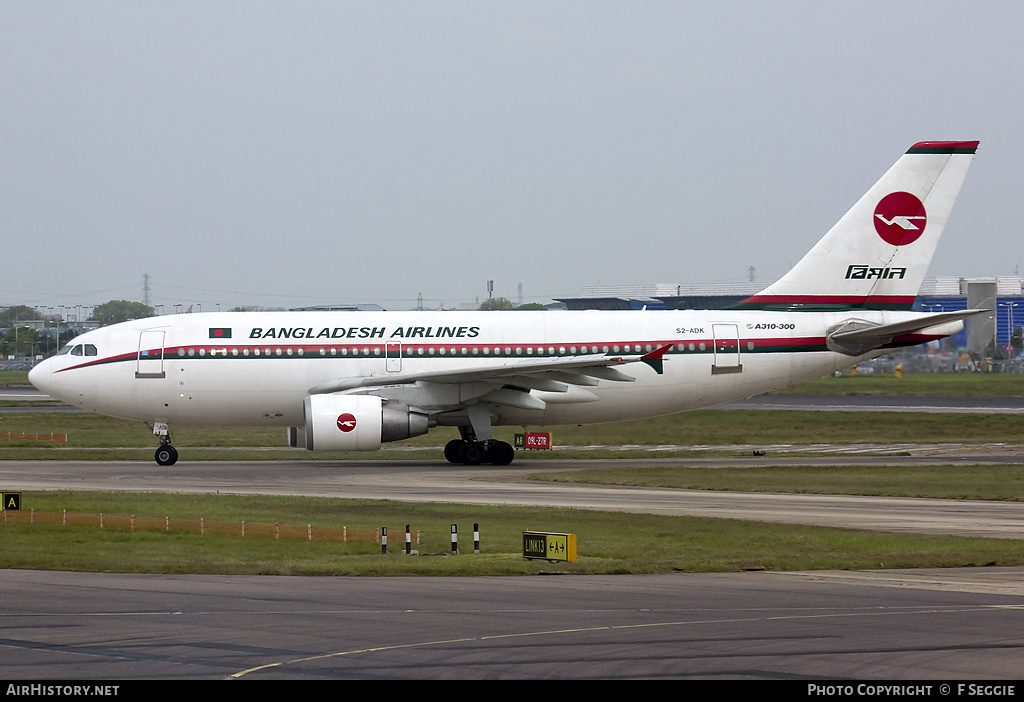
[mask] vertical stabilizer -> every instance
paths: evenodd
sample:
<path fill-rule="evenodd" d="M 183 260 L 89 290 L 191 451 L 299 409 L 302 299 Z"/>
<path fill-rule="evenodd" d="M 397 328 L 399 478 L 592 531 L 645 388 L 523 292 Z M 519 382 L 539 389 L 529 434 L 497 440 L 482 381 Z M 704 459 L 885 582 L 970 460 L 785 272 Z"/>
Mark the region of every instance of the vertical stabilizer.
<path fill-rule="evenodd" d="M 788 274 L 762 291 L 734 306 L 740 309 L 802 310 L 869 309 L 911 309 L 979 142 L 975 141 L 934 141 L 917 143 L 904 154 Z"/>

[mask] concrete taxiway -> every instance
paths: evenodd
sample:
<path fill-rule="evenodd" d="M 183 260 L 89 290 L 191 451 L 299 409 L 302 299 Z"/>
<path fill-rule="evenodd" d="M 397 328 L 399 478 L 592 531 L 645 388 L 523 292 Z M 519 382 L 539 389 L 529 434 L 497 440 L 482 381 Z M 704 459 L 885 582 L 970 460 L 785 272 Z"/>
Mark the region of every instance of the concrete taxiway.
<path fill-rule="evenodd" d="M 704 516 L 864 529 L 1017 539 L 1024 538 L 1024 503 L 855 496 L 728 492 L 551 483 L 524 479 L 532 472 L 620 465 L 624 462 L 610 459 L 590 460 L 522 459 L 505 468 L 453 466 L 442 461 L 357 460 L 353 461 L 180 461 L 172 467 L 160 467 L 149 461 L 0 461 L 0 484 L 9 490 L 52 490 L 57 489 L 258 494 L 290 494 L 425 502 L 551 506 L 672 515 Z M 640 470 L 647 466 L 680 465 L 840 465 L 934 463 L 934 458 L 898 456 L 880 457 L 856 455 L 813 458 L 765 457 L 754 459 L 706 458 L 682 459 L 625 459 L 625 463 Z M 943 462 L 1020 462 L 1018 456 L 1005 454 L 993 455 L 942 456 Z"/>
<path fill-rule="evenodd" d="M 1 677 L 10 682 L 21 680 L 323 679 L 340 678 L 435 679 L 653 679 L 662 678 L 883 680 L 1017 680 L 1024 646 L 1024 594 L 998 590 L 999 581 L 1019 581 L 1019 571 L 978 568 L 995 587 L 982 592 L 971 584 L 979 578 L 960 570 L 862 574 L 858 580 L 834 573 L 763 573 L 475 578 L 328 578 L 58 573 L 0 570 Z"/>
<path fill-rule="evenodd" d="M 1017 680 L 1024 646 L 1024 568 L 971 568 L 942 570 L 586 576 L 563 575 L 492 578 L 320 578 L 113 574 L 0 571 L 0 676 L 7 680 L 327 679 L 332 678 L 483 679 L 853 679 L 930 681 Z M 882 446 L 863 446 L 839 456 L 666 459 L 572 460 L 522 458 L 507 468 L 453 466 L 440 461 L 188 461 L 164 469 L 148 461 L 0 461 L 0 487 L 21 490 L 69 489 L 322 495 L 438 502 L 544 505 L 677 515 L 695 515 L 886 530 L 1021 539 L 1024 534 L 1024 503 L 737 493 L 541 483 L 523 479 L 531 472 L 627 463 L 639 469 L 667 464 L 730 465 L 977 463 L 1019 465 L 1024 451 L 1017 443 L 970 447 L 948 444 L 914 448 L 916 455 L 879 457 Z"/>
<path fill-rule="evenodd" d="M 700 678 L 739 679 L 1016 680 L 1024 643 L 1024 568 L 979 568 L 950 570 L 788 573 L 676 574 L 648 576 L 542 576 L 491 578 L 314 578 L 0 571 L 0 676 L 8 680 L 321 679 L 330 678 L 443 679 L 615 679 Z M 329 495 L 440 502 L 544 504 L 671 514 L 692 514 L 859 527 L 1019 538 L 1024 531 L 1024 510 L 1019 504 L 791 495 L 768 495 L 550 484 L 523 480 L 528 471 L 557 468 L 563 461 L 529 459 L 509 469 L 471 468 L 431 462 L 365 461 L 182 462 L 164 469 L 147 462 L 51 461 L 0 461 L 0 484 L 24 489 L 96 489 Z M 570 468 L 609 461 L 565 461 Z M 849 462 L 880 461 L 878 457 L 848 456 Z M 645 459 L 640 465 L 680 459 Z"/>

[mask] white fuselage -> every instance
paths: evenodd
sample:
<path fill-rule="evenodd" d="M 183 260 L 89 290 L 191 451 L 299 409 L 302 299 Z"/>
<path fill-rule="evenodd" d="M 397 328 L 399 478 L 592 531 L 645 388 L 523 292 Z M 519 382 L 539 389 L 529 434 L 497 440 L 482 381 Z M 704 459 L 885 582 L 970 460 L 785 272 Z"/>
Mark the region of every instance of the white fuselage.
<path fill-rule="evenodd" d="M 374 377 L 386 384 L 388 376 L 592 354 L 637 355 L 671 344 L 665 355 L 662 375 L 641 361 L 616 366 L 636 381 L 595 380 L 590 387 L 570 387 L 568 392 L 530 391 L 547 405 L 543 410 L 496 406 L 496 424 L 533 426 L 608 422 L 669 414 L 763 393 L 833 372 L 884 351 L 853 357 L 826 349 L 826 330 L 852 316 L 850 312 L 717 311 L 453 312 L 331 312 L 205 313 L 147 318 L 87 332 L 68 346 L 83 349 L 46 359 L 32 371 L 31 381 L 57 399 L 102 414 L 173 425 L 255 426 L 298 426 L 303 424 L 303 401 L 312 387 L 340 379 Z M 880 324 L 915 316 L 908 312 L 857 311 L 856 318 Z"/>
<path fill-rule="evenodd" d="M 171 465 L 178 459 L 169 437 L 169 425 L 286 425 L 289 445 L 315 450 L 376 450 L 383 443 L 418 436 L 437 425 L 458 426 L 461 438 L 447 442 L 443 456 L 451 463 L 509 465 L 514 447 L 492 436 L 493 425 L 536 426 L 609 422 L 662 415 L 708 406 L 789 386 L 900 348 L 958 333 L 965 318 L 982 310 L 926 314 L 909 312 L 978 145 L 976 141 L 915 142 L 786 275 L 730 310 L 609 312 L 305 312 L 188 314 L 135 320 L 84 334 L 30 371 L 30 382 L 56 398 L 95 412 L 150 422 L 162 441 L 154 457 L 159 465 Z"/>

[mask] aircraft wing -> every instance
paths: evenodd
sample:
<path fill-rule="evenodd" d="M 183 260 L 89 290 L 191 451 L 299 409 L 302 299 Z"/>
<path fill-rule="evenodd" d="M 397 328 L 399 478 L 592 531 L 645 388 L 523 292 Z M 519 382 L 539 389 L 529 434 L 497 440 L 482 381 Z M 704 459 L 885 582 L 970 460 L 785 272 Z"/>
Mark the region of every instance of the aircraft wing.
<path fill-rule="evenodd" d="M 423 408 L 437 410 L 448 409 L 481 400 L 496 404 L 528 409 L 542 409 L 547 405 L 544 401 L 530 394 L 530 390 L 560 393 L 568 393 L 571 386 L 596 386 L 599 380 L 633 382 L 636 378 L 613 367 L 638 362 L 649 364 L 658 374 L 662 372 L 662 357 L 672 344 L 667 344 L 647 354 L 624 355 L 586 354 L 560 358 L 521 359 L 512 363 L 411 373 L 396 373 L 339 379 L 320 384 L 308 389 L 310 395 L 337 393 L 369 393 Z M 571 402 L 597 400 L 596 396 L 582 389 L 567 400 Z"/>
<path fill-rule="evenodd" d="M 938 337 L 951 335 L 962 329 L 964 318 L 991 310 L 973 309 L 920 315 L 904 321 L 886 324 L 879 324 L 857 319 L 847 320 L 828 331 L 827 336 L 828 349 L 849 355 L 859 355 L 875 349 L 881 348 L 899 337 L 912 334 L 934 334 Z"/>

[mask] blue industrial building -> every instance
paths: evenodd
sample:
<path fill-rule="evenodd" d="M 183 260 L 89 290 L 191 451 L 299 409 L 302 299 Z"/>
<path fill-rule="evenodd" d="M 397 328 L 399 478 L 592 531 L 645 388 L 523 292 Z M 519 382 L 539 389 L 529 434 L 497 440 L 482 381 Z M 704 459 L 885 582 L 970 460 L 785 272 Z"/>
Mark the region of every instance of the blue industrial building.
<path fill-rule="evenodd" d="M 982 352 L 994 342 L 1003 348 L 1010 347 L 1014 329 L 1024 327 L 1024 290 L 1019 276 L 976 278 L 947 276 L 925 279 L 914 306 L 916 311 L 939 312 L 972 309 L 992 310 L 990 314 L 980 314 L 968 319 L 964 330 L 952 338 L 958 349 Z M 723 309 L 763 290 L 769 283 L 744 281 L 740 282 L 673 285 L 659 284 L 628 286 L 607 286 L 584 288 L 580 297 L 558 299 L 567 309 L 642 310 L 687 309 Z"/>

